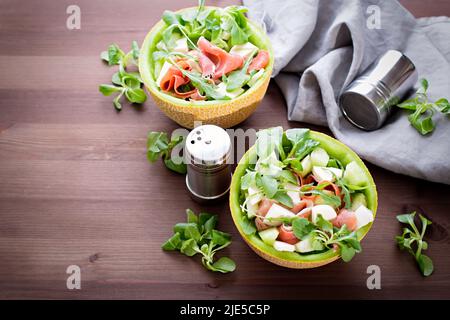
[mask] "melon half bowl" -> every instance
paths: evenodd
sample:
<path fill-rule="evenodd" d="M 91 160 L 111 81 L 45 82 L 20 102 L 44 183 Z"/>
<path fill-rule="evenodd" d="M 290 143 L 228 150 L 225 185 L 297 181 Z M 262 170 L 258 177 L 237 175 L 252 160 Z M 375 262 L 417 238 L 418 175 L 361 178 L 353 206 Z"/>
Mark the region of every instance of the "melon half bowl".
<path fill-rule="evenodd" d="M 245 228 L 243 217 L 245 215 L 240 206 L 244 200 L 241 194 L 241 177 L 245 174 L 246 170 L 249 166 L 250 159 L 254 159 L 256 151 L 255 147 L 251 147 L 240 161 L 233 175 L 231 185 L 229 202 L 232 218 L 237 229 L 244 240 L 250 247 L 254 251 L 263 258 L 275 264 L 285 267 L 297 269 L 303 269 L 319 267 L 332 262 L 340 258 L 339 252 L 335 252 L 330 250 L 324 252 L 309 254 L 302 254 L 295 252 L 281 252 L 264 243 L 256 233 L 249 235 L 244 232 Z M 310 131 L 310 137 L 320 143 L 320 147 L 326 150 L 329 155 L 341 161 L 344 166 L 353 161 L 354 161 L 363 169 L 368 187 L 364 190 L 367 202 L 367 206 L 376 216 L 377 204 L 377 193 L 375 184 L 371 175 L 362 160 L 348 147 L 330 136 L 314 131 Z M 372 222 L 357 231 L 359 241 L 365 236 L 372 226 Z"/>
<path fill-rule="evenodd" d="M 188 128 L 194 128 L 194 122 L 200 122 L 203 124 L 213 124 L 225 128 L 231 127 L 243 121 L 253 113 L 263 98 L 267 89 L 270 79 L 274 61 L 272 49 L 268 38 L 264 31 L 248 19 L 248 29 L 250 34 L 249 41 L 256 45 L 257 47 L 268 51 L 270 55 L 270 60 L 262 77 L 248 90 L 236 98 L 229 100 L 203 101 L 188 101 L 177 98 L 161 91 L 156 82 L 156 78 L 154 74 L 154 63 L 152 55 L 156 48 L 157 43 L 161 40 L 163 31 L 167 28 L 166 24 L 161 20 L 153 27 L 147 35 L 142 45 L 139 63 L 139 72 L 147 89 L 153 98 L 157 106 L 170 118 L 182 126 Z M 181 9 L 178 13 L 188 10 L 197 10 L 197 7 Z"/>

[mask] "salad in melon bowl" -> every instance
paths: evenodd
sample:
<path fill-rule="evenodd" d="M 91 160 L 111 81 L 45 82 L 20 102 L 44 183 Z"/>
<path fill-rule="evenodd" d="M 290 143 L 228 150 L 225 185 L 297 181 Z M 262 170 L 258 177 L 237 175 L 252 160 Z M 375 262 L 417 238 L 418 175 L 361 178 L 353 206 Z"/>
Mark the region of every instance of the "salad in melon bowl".
<path fill-rule="evenodd" d="M 311 268 L 321 266 L 341 258 L 347 262 L 362 250 L 361 241 L 370 229 L 375 218 L 377 206 L 377 191 L 372 177 L 363 162 L 355 153 L 342 143 L 324 134 L 306 129 L 291 129 L 284 131 L 282 127 L 276 127 L 259 131 L 257 141 L 241 159 L 233 176 L 230 192 L 230 208 L 235 225 L 243 238 L 256 253 L 267 260 L 279 265 L 292 268 Z"/>
<path fill-rule="evenodd" d="M 247 8 L 239 6 L 231 6 L 224 8 L 204 6 L 204 1 L 200 1 L 198 7 L 188 8 L 175 12 L 165 11 L 160 22 L 155 25 L 144 40 L 139 59 L 140 74 L 145 85 L 160 109 L 182 126 L 193 128 L 195 120 L 226 127 L 230 127 L 246 119 L 255 109 L 265 94 L 270 78 L 274 61 L 271 47 L 265 32 L 245 16 Z"/>

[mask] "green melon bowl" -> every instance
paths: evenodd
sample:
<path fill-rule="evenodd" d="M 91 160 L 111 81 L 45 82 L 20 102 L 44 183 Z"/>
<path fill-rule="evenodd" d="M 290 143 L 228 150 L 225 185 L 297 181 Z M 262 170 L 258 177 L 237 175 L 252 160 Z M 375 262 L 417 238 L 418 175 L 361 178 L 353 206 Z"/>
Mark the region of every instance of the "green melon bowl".
<path fill-rule="evenodd" d="M 248 90 L 236 98 L 231 100 L 201 101 L 188 101 L 177 98 L 160 90 L 156 82 L 156 78 L 154 74 L 154 63 L 152 53 L 156 50 L 156 46 L 162 37 L 162 33 L 167 27 L 165 23 L 161 20 L 151 29 L 143 42 L 139 62 L 139 72 L 147 89 L 153 98 L 157 106 L 170 118 L 182 126 L 188 128 L 193 128 L 195 122 L 200 122 L 203 124 L 214 124 L 224 128 L 228 128 L 234 126 L 248 118 L 256 109 L 263 98 L 267 89 L 271 76 L 274 60 L 273 52 L 268 38 L 262 29 L 258 27 L 255 23 L 249 21 L 248 28 L 250 34 L 249 41 L 260 48 L 269 51 L 270 56 L 270 60 L 262 77 Z M 194 7 L 180 10 L 179 13 L 189 10 L 195 10 L 198 8 Z"/>
<path fill-rule="evenodd" d="M 259 256 L 275 264 L 285 267 L 297 269 L 303 269 L 319 267 L 332 262 L 340 258 L 339 253 L 332 250 L 308 255 L 294 252 L 281 252 L 276 250 L 271 246 L 265 244 L 257 234 L 253 234 L 249 235 L 245 234 L 243 226 L 243 212 L 240 206 L 242 202 L 241 196 L 240 183 L 241 179 L 249 165 L 249 160 L 255 157 L 256 148 L 252 147 L 247 152 L 240 161 L 233 175 L 231 185 L 229 202 L 232 218 L 237 229 L 244 240 Z M 375 215 L 377 208 L 377 192 L 375 184 L 371 175 L 362 160 L 348 147 L 330 136 L 318 132 L 312 131 L 310 133 L 311 138 L 319 142 L 321 147 L 327 151 L 329 155 L 341 161 L 343 165 L 347 164 L 354 161 L 363 169 L 367 183 L 367 187 L 364 191 L 367 202 L 367 206 Z M 356 231 L 357 235 L 360 240 L 369 232 L 373 222 Z"/>

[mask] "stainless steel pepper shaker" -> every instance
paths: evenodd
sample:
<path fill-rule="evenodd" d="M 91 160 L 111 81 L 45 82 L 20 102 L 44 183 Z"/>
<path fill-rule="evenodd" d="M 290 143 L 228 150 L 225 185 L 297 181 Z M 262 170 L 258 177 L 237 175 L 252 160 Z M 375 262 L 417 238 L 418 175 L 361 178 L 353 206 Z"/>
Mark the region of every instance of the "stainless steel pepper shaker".
<path fill-rule="evenodd" d="M 186 186 L 194 200 L 201 202 L 205 202 L 211 200 L 216 200 L 226 195 L 230 187 L 231 179 L 231 170 L 229 162 L 231 153 L 231 141 L 229 136 L 225 130 L 215 125 L 203 125 L 193 129 L 187 136 L 185 144 L 184 154 L 187 165 Z"/>
<path fill-rule="evenodd" d="M 339 105 L 345 117 L 354 125 L 363 130 L 374 130 L 380 128 L 391 112 L 392 106 L 398 104 L 414 86 L 418 78 L 417 71 L 411 60 L 402 53 L 396 50 L 389 50 L 379 58 L 363 72 L 363 74 L 346 87 L 339 99 Z"/>

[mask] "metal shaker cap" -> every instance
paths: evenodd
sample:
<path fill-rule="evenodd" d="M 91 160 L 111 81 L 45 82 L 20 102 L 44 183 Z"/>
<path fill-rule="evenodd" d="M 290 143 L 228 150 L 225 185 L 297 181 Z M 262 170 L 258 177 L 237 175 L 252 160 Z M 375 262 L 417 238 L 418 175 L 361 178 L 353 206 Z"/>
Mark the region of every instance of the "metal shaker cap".
<path fill-rule="evenodd" d="M 204 166 L 213 166 L 222 164 L 228 158 L 231 148 L 231 142 L 229 136 L 225 130 L 215 125 L 202 125 L 192 130 L 188 135 L 186 139 L 185 149 L 186 149 L 187 162 L 195 165 Z"/>
<path fill-rule="evenodd" d="M 225 130 L 215 125 L 204 125 L 195 128 L 189 133 L 186 139 L 184 154 L 185 154 L 187 166 L 186 186 L 194 200 L 201 202 L 218 199 L 224 196 L 229 190 L 231 181 L 231 169 L 229 164 L 229 160 L 231 153 L 231 141 L 229 136 Z"/>
<path fill-rule="evenodd" d="M 391 112 L 392 106 L 398 104 L 413 87 L 417 81 L 418 75 L 415 67 L 411 60 L 399 51 L 395 50 L 389 50 L 379 58 L 363 72 L 363 74 L 346 87 L 339 99 L 339 105 L 344 115 L 349 121 L 360 129 L 369 130 L 374 130 L 380 128 Z"/>

